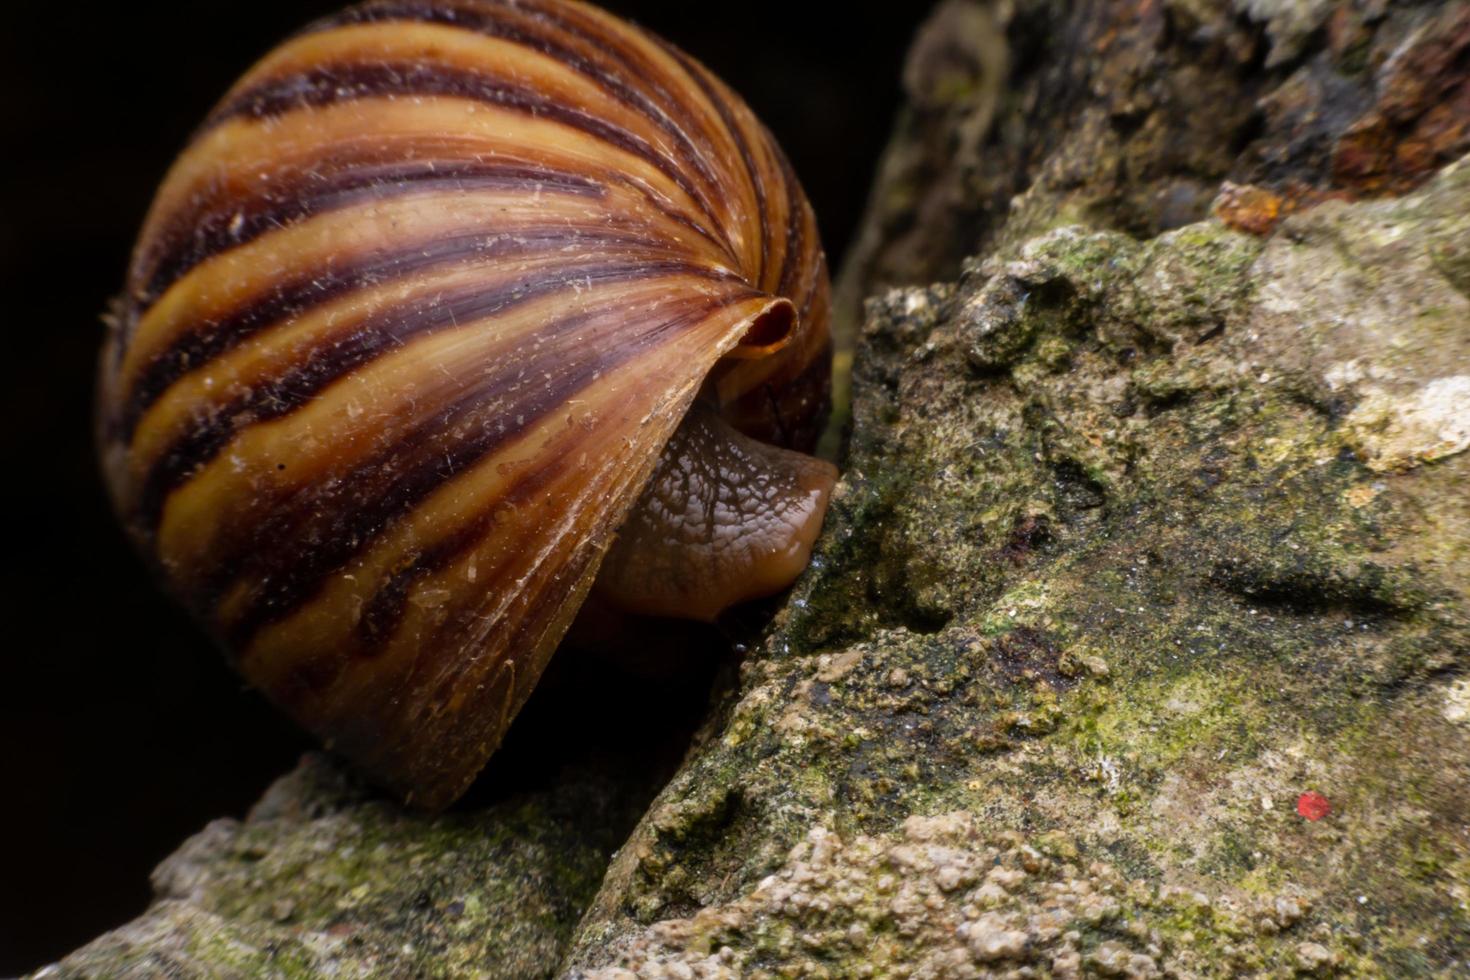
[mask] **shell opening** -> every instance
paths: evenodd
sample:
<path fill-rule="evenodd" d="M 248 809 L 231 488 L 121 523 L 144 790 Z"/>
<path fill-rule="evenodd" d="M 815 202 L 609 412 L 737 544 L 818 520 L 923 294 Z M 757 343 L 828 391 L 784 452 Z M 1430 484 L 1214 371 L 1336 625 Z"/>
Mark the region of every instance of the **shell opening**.
<path fill-rule="evenodd" d="M 793 340 L 798 322 L 798 314 L 793 304 L 787 299 L 779 298 L 774 300 L 752 320 L 736 347 L 727 354 L 726 358 L 743 359 L 753 359 L 766 357 L 783 349 Z"/>

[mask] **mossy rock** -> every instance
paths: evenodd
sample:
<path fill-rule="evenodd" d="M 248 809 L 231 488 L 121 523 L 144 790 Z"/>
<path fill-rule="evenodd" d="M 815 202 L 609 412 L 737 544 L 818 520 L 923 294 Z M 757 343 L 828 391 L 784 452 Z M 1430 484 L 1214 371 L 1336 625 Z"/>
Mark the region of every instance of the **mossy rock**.
<path fill-rule="evenodd" d="M 601 977 L 688 967 L 703 975 L 954 976 L 1027 967 L 1064 974 L 1454 973 L 1470 947 L 1470 736 L 1463 681 L 1470 655 L 1470 389 L 1470 299 L 1437 258 L 1470 212 L 1470 165 L 1456 165 L 1417 195 L 1390 201 L 1328 204 L 1290 219 L 1266 240 L 1206 220 L 1141 243 L 1122 235 L 1063 227 L 969 269 L 957 284 L 893 291 L 869 305 L 858 352 L 851 457 L 818 559 L 745 675 L 725 723 L 667 788 L 617 859 L 579 936 L 573 961 Z M 1028 849 L 1038 854 L 1027 886 L 987 894 L 983 870 L 1019 862 Z M 1082 915 L 1081 897 L 1107 894 L 1108 915 Z M 949 828 L 934 846 L 913 828 L 938 820 Z"/>

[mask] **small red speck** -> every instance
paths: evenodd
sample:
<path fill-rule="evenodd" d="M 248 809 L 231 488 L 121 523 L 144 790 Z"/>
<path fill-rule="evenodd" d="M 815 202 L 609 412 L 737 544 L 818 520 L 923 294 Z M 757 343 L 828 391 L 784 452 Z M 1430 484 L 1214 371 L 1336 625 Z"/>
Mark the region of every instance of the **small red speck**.
<path fill-rule="evenodd" d="M 1316 821 L 1331 813 L 1331 805 L 1327 798 L 1313 790 L 1301 794 L 1298 799 L 1296 808 L 1299 815 L 1310 821 Z"/>

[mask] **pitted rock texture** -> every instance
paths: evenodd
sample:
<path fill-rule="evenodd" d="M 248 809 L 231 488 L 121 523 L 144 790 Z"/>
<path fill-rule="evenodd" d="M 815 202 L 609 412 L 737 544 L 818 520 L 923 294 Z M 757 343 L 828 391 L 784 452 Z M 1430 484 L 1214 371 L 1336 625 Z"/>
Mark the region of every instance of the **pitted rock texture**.
<path fill-rule="evenodd" d="M 872 977 L 894 975 L 941 978 L 1052 976 L 1058 978 L 1109 976 L 1151 978 L 1228 967 L 1275 966 L 1289 970 L 1307 955 L 1316 969 L 1336 967 L 1339 959 L 1321 943 L 1304 942 L 1287 933 L 1309 912 L 1309 903 L 1292 894 L 1212 897 L 1200 892 L 1130 880 L 1111 863 L 1085 859 L 1071 842 L 1054 834 L 1029 841 L 1013 830 L 986 837 L 983 820 L 965 812 L 909 818 L 896 834 L 845 839 L 819 826 L 792 849 L 783 866 L 734 903 L 703 908 L 691 918 L 661 922 L 621 951 L 618 965 L 588 972 L 587 980 L 817 976 Z M 1159 924 L 1173 928 L 1188 922 L 1196 935 L 1166 951 Z M 1330 929 L 1318 928 L 1316 936 L 1331 941 Z M 1236 939 L 1214 945 L 1220 935 Z"/>

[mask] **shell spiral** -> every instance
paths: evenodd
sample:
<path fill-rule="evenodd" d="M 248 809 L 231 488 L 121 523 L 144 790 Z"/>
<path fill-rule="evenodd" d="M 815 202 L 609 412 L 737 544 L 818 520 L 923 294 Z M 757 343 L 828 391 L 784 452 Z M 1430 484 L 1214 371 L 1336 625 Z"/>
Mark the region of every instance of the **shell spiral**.
<path fill-rule="evenodd" d="M 726 418 L 750 436 L 788 444 L 810 441 L 822 409 L 828 360 L 827 275 L 811 210 L 778 147 L 744 104 L 707 70 L 664 42 L 593 7 L 567 0 L 392 0 L 357 6 L 299 33 L 253 67 L 218 104 L 168 174 L 147 216 L 101 357 L 98 439 L 115 508 L 168 587 L 204 623 L 253 685 L 386 786 L 421 806 L 439 807 L 461 794 L 500 741 L 591 586 L 603 556 L 696 394 L 715 398 Z"/>

